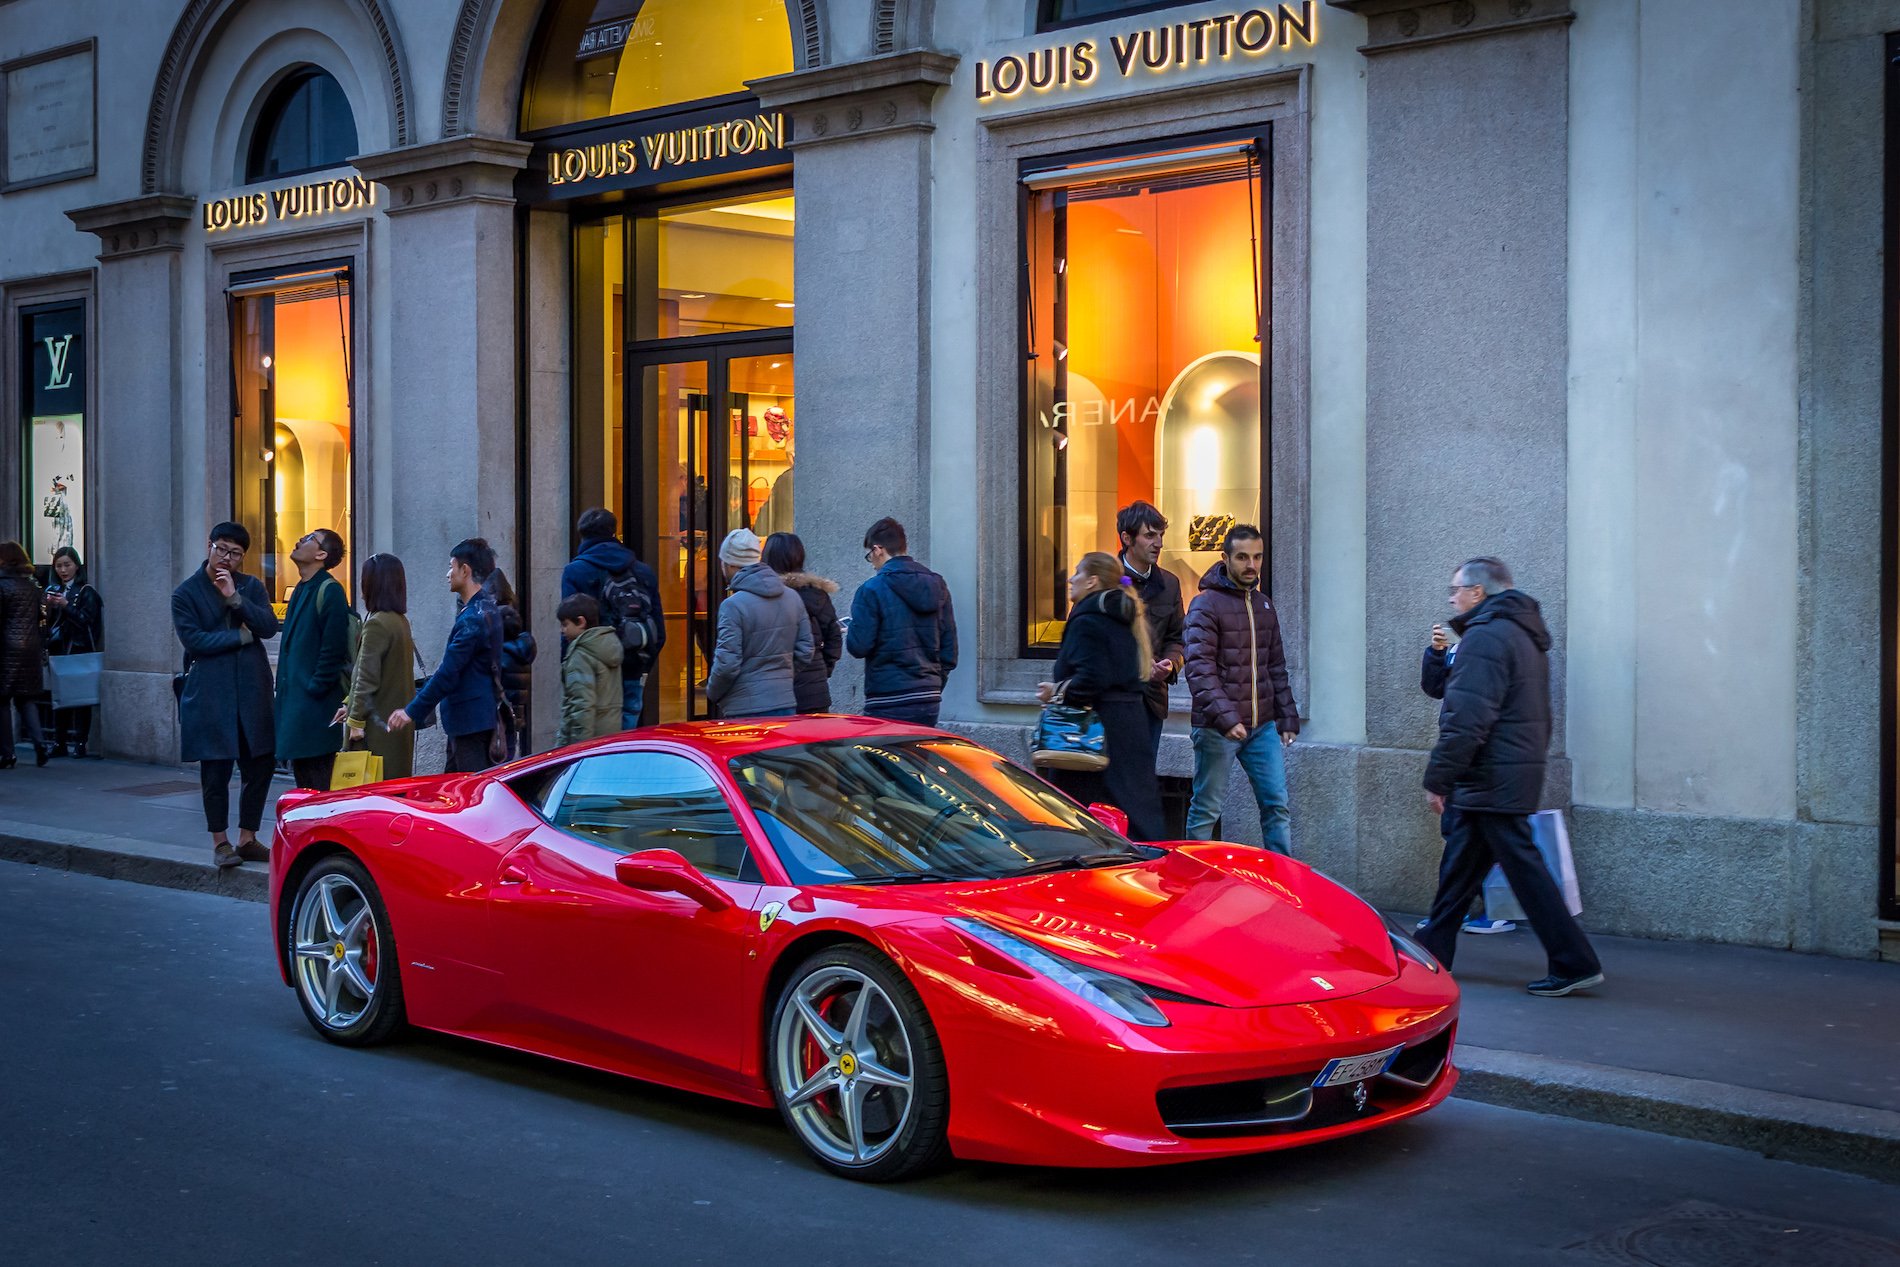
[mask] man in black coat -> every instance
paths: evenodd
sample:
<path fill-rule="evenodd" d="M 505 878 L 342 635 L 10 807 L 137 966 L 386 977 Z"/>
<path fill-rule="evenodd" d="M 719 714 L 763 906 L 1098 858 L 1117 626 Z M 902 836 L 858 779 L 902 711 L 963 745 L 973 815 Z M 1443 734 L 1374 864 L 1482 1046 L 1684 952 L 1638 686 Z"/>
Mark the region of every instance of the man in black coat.
<path fill-rule="evenodd" d="M 1169 688 L 1185 664 L 1184 607 L 1179 577 L 1157 564 L 1168 522 L 1158 509 L 1146 501 L 1137 501 L 1117 512 L 1117 527 L 1122 549 L 1120 562 L 1144 604 L 1154 662 L 1145 690 L 1149 718 L 1151 774 L 1163 726 L 1169 710 Z"/>
<path fill-rule="evenodd" d="M 1530 821 L 1541 797 L 1552 725 L 1547 652 L 1552 640 L 1535 601 L 1515 588 L 1509 567 L 1489 555 L 1467 561 L 1454 573 L 1448 593 L 1456 614 L 1450 623 L 1461 639 L 1445 688 L 1439 739 L 1429 759 L 1423 782 L 1433 811 L 1442 815 L 1448 803 L 1458 811 L 1445 847 L 1437 895 L 1419 941 L 1448 968 L 1452 965 L 1460 923 L 1494 861 L 1502 868 L 1548 955 L 1550 975 L 1528 986 L 1530 993 L 1554 998 L 1603 983 L 1598 956 L 1572 916 L 1533 839 Z"/>
<path fill-rule="evenodd" d="M 172 599 L 174 629 L 184 648 L 185 677 L 179 693 L 181 760 L 200 763 L 202 795 L 217 866 L 234 867 L 245 861 L 269 861 L 269 849 L 256 839 L 276 762 L 272 672 L 262 641 L 276 635 L 280 625 L 261 581 L 240 571 L 250 540 L 248 530 L 233 521 L 212 528 L 205 563 L 175 589 Z M 235 764 L 240 777 L 239 845 L 234 849 L 227 840 L 229 786 Z"/>

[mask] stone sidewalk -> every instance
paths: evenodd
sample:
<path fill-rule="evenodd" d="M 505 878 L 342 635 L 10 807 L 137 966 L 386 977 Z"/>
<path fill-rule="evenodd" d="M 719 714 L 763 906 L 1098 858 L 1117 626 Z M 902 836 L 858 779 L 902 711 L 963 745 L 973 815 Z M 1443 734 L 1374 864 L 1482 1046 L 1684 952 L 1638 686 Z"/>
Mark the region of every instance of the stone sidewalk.
<path fill-rule="evenodd" d="M 1595 938 L 1609 980 L 1598 991 L 1556 1000 L 1532 998 L 1522 986 L 1546 971 L 1541 949 L 1528 930 L 1460 938 L 1455 972 L 1464 992 L 1458 1056 L 1462 1097 L 1515 1108 L 1616 1124 L 1740 1147 L 1792 1161 L 1834 1167 L 1900 1183 L 1900 964 L 1840 959 L 1742 947 L 1610 937 Z M 0 775 L 0 859 L 257 901 L 267 897 L 268 868 L 253 863 L 221 873 L 211 862 L 195 771 L 109 762 L 56 760 L 43 769 L 22 766 Z"/>

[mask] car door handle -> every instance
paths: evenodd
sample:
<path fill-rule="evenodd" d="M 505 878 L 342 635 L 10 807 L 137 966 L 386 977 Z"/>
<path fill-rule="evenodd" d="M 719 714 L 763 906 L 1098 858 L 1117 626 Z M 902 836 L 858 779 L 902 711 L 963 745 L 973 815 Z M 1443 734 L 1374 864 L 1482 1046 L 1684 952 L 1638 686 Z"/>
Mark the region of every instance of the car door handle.
<path fill-rule="evenodd" d="M 509 864 L 503 868 L 498 879 L 498 885 L 512 885 L 525 884 L 529 878 L 526 872 L 514 864 Z"/>

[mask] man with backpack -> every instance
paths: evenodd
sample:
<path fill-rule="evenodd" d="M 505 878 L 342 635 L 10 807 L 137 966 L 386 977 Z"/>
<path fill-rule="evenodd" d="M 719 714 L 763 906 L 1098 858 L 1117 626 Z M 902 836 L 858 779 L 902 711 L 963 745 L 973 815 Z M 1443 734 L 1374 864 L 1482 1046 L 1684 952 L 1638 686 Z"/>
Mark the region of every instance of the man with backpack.
<path fill-rule="evenodd" d="M 576 523 L 582 546 L 562 573 L 562 600 L 580 593 L 592 597 L 599 606 L 601 624 L 614 630 L 622 643 L 622 729 L 632 729 L 640 723 L 646 677 L 665 642 L 665 624 L 655 572 L 617 539 L 617 517 L 604 507 L 585 510 Z"/>

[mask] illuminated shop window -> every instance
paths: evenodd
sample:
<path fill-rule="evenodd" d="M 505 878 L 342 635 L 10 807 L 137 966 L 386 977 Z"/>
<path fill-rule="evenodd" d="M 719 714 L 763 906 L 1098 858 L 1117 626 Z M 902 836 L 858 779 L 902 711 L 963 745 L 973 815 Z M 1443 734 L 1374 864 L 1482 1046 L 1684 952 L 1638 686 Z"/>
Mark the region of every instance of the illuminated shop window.
<path fill-rule="evenodd" d="M 25 521 L 24 543 L 34 564 L 50 564 L 54 550 L 68 546 L 86 558 L 86 494 L 85 447 L 87 362 L 84 307 L 79 302 L 37 306 L 21 312 L 23 434 L 21 442 Z"/>
<path fill-rule="evenodd" d="M 634 336 L 639 339 L 686 337 L 792 326 L 795 307 L 793 285 L 794 197 L 788 193 L 778 193 L 665 210 L 635 222 L 636 276 L 650 279 L 649 305 L 642 305 Z"/>
<path fill-rule="evenodd" d="M 602 117 L 747 91 L 745 81 L 790 72 L 794 67 L 787 11 L 783 0 L 555 0 L 536 39 L 523 98 L 521 129 L 531 131 Z"/>
<path fill-rule="evenodd" d="M 1160 564 L 1178 574 L 1190 600 L 1204 571 L 1217 560 L 1221 535 L 1235 522 L 1262 524 L 1263 455 L 1260 289 L 1263 224 L 1260 167 L 1246 142 L 1067 167 L 1026 176 L 1025 451 L 1025 645 L 1033 651 L 1059 645 L 1067 609 L 1065 580 L 1080 556 L 1091 551 L 1118 552 L 1116 509 L 1140 499 L 1157 505 L 1169 521 Z"/>
<path fill-rule="evenodd" d="M 246 182 L 255 182 L 340 166 L 359 151 L 352 109 L 339 83 L 327 72 L 310 66 L 289 76 L 272 91 L 255 125 L 247 163 Z"/>

